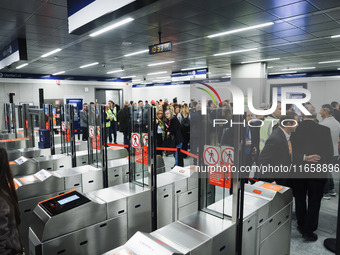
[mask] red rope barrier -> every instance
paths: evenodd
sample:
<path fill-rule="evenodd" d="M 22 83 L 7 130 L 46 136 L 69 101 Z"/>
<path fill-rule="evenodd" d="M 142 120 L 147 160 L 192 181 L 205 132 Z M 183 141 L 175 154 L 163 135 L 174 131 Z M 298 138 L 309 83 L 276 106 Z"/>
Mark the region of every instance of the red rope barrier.
<path fill-rule="evenodd" d="M 185 154 L 191 157 L 198 159 L 199 157 L 198 156 L 187 151 L 181 149 L 180 151 Z"/>
<path fill-rule="evenodd" d="M 177 148 L 168 148 L 160 147 L 156 147 L 156 150 L 160 150 L 171 151 L 177 151 Z"/>
<path fill-rule="evenodd" d="M 111 143 L 107 143 L 107 145 L 111 146 L 115 146 L 128 148 L 129 146 L 128 145 L 116 144 Z"/>

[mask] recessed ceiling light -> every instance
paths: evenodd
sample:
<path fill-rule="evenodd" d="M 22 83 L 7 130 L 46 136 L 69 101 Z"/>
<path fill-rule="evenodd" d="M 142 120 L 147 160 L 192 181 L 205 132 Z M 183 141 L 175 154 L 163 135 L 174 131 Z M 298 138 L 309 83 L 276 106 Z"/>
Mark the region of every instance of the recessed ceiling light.
<path fill-rule="evenodd" d="M 53 76 L 65 73 L 65 71 L 62 71 L 52 74 Z"/>
<path fill-rule="evenodd" d="M 149 67 L 153 66 L 157 66 L 162 65 L 174 63 L 176 61 L 166 61 L 168 62 L 163 62 L 151 64 L 148 65 Z"/>
<path fill-rule="evenodd" d="M 273 66 L 268 66 L 267 69 L 271 69 L 275 67 Z"/>
<path fill-rule="evenodd" d="M 331 36 L 331 38 L 336 38 L 340 37 L 340 35 L 335 35 Z"/>
<path fill-rule="evenodd" d="M 122 72 L 125 70 L 119 69 L 117 70 L 115 70 L 107 72 L 107 74 L 118 73 L 118 72 Z"/>
<path fill-rule="evenodd" d="M 318 64 L 324 64 L 331 63 L 335 63 L 340 62 L 340 60 L 331 60 L 333 61 L 328 61 L 318 62 Z"/>
<path fill-rule="evenodd" d="M 128 54 L 124 55 L 124 57 L 127 57 L 140 54 L 145 53 L 150 51 L 148 50 L 144 50 L 140 51 Z"/>
<path fill-rule="evenodd" d="M 131 76 L 119 77 L 122 79 L 127 79 L 136 77 L 137 76 L 133 75 Z"/>
<path fill-rule="evenodd" d="M 59 49 L 56 49 L 41 56 L 43 58 L 44 58 L 51 55 L 61 51 L 63 49 L 57 48 Z"/>
<path fill-rule="evenodd" d="M 303 70 L 314 69 L 317 67 L 294 67 L 296 68 L 292 68 L 282 69 L 282 71 L 298 70 Z"/>
<path fill-rule="evenodd" d="M 269 23 L 265 23 L 257 25 L 244 28 L 232 30 L 228 31 L 215 34 L 214 34 L 207 36 L 208 38 L 219 37 L 217 36 L 222 36 L 235 33 L 241 32 L 253 29 L 255 29 L 263 27 L 269 26 L 274 24 L 274 22 L 267 22 Z"/>
<path fill-rule="evenodd" d="M 252 49 L 247 49 L 235 51 L 226 52 L 222 53 L 215 54 L 212 56 L 217 56 L 228 55 L 232 54 L 245 52 L 258 50 L 258 48 L 250 48 Z"/>
<path fill-rule="evenodd" d="M 92 63 L 78 67 L 80 68 L 84 68 L 96 65 L 100 64 L 97 62 L 93 62 L 95 63 Z"/>
<path fill-rule="evenodd" d="M 181 69 L 181 71 L 186 71 L 193 70 L 204 69 L 208 67 L 206 66 L 200 66 L 202 67 L 197 67 L 189 68 Z"/>
<path fill-rule="evenodd" d="M 250 61 L 246 61 L 240 63 L 242 64 L 254 63 L 261 62 L 266 62 L 271 61 L 280 60 L 280 58 L 271 58 L 267 59 L 262 59 Z"/>
<path fill-rule="evenodd" d="M 285 72 L 282 72 L 268 73 L 268 75 L 273 75 L 286 74 L 297 73 L 297 71 L 289 71 Z"/>
<path fill-rule="evenodd" d="M 28 63 L 26 63 L 21 65 L 17 67 L 16 68 L 16 69 L 20 69 L 28 65 Z"/>
<path fill-rule="evenodd" d="M 160 71 L 162 72 L 149 73 L 146 75 L 156 75 L 160 74 L 167 73 L 167 71 Z"/>
<path fill-rule="evenodd" d="M 115 23 L 111 25 L 91 34 L 89 35 L 92 37 L 94 37 L 101 34 L 116 28 L 130 22 L 134 20 L 133 18 L 129 18 L 125 19 L 119 22 Z"/>

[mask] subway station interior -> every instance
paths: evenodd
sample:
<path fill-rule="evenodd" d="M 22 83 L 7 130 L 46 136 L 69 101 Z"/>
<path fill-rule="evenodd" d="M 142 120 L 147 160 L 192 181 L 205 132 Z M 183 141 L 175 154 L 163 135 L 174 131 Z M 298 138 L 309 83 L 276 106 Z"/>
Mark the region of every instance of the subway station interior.
<path fill-rule="evenodd" d="M 17 227 L 24 252 L 30 255 L 102 255 L 313 255 L 340 254 L 339 196 L 340 146 L 340 2 L 335 0 L 44 0 L 5 0 L 0 5 L 0 146 L 6 150 L 17 196 L 21 222 Z M 6 217 L 0 206 L 0 254 L 23 254 L 6 246 L 7 226 L 2 227 Z M 310 137 L 301 130 L 311 119 L 316 127 Z M 267 176 L 263 170 L 278 167 L 283 175 Z M 284 139 L 271 147 L 275 134 L 280 133 Z M 318 168 L 328 170 L 322 175 L 313 175 Z M 306 175 L 293 175 L 302 169 Z"/>

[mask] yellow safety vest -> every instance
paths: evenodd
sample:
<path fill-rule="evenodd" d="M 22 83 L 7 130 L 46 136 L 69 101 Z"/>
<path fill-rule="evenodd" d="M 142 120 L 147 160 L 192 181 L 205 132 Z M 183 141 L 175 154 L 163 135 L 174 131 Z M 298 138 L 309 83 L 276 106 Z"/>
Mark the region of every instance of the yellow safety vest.
<path fill-rule="evenodd" d="M 106 119 L 107 123 L 106 121 L 106 127 L 110 127 L 111 123 L 110 125 L 110 121 L 108 121 L 113 115 L 111 109 L 109 109 L 106 113 Z"/>

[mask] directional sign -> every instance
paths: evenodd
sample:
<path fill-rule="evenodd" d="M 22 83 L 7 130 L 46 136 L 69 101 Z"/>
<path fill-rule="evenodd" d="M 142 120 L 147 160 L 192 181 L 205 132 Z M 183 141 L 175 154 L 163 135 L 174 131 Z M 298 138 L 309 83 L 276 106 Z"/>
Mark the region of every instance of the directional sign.
<path fill-rule="evenodd" d="M 147 133 L 143 133 L 143 145 L 147 147 L 148 147 L 148 134 Z"/>
<path fill-rule="evenodd" d="M 234 149 L 233 147 L 223 146 L 221 148 L 222 152 L 221 153 L 221 166 L 229 166 L 234 165 Z"/>
<path fill-rule="evenodd" d="M 91 139 L 92 137 L 92 140 L 95 136 L 94 130 L 94 126 L 89 126 L 89 135 Z"/>
<path fill-rule="evenodd" d="M 220 162 L 220 147 L 205 145 L 203 155 L 205 164 L 209 165 L 210 166 L 215 166 L 219 164 Z"/>
<path fill-rule="evenodd" d="M 140 137 L 138 133 L 132 133 L 131 140 L 132 147 L 137 148 L 141 147 L 140 146 Z"/>

